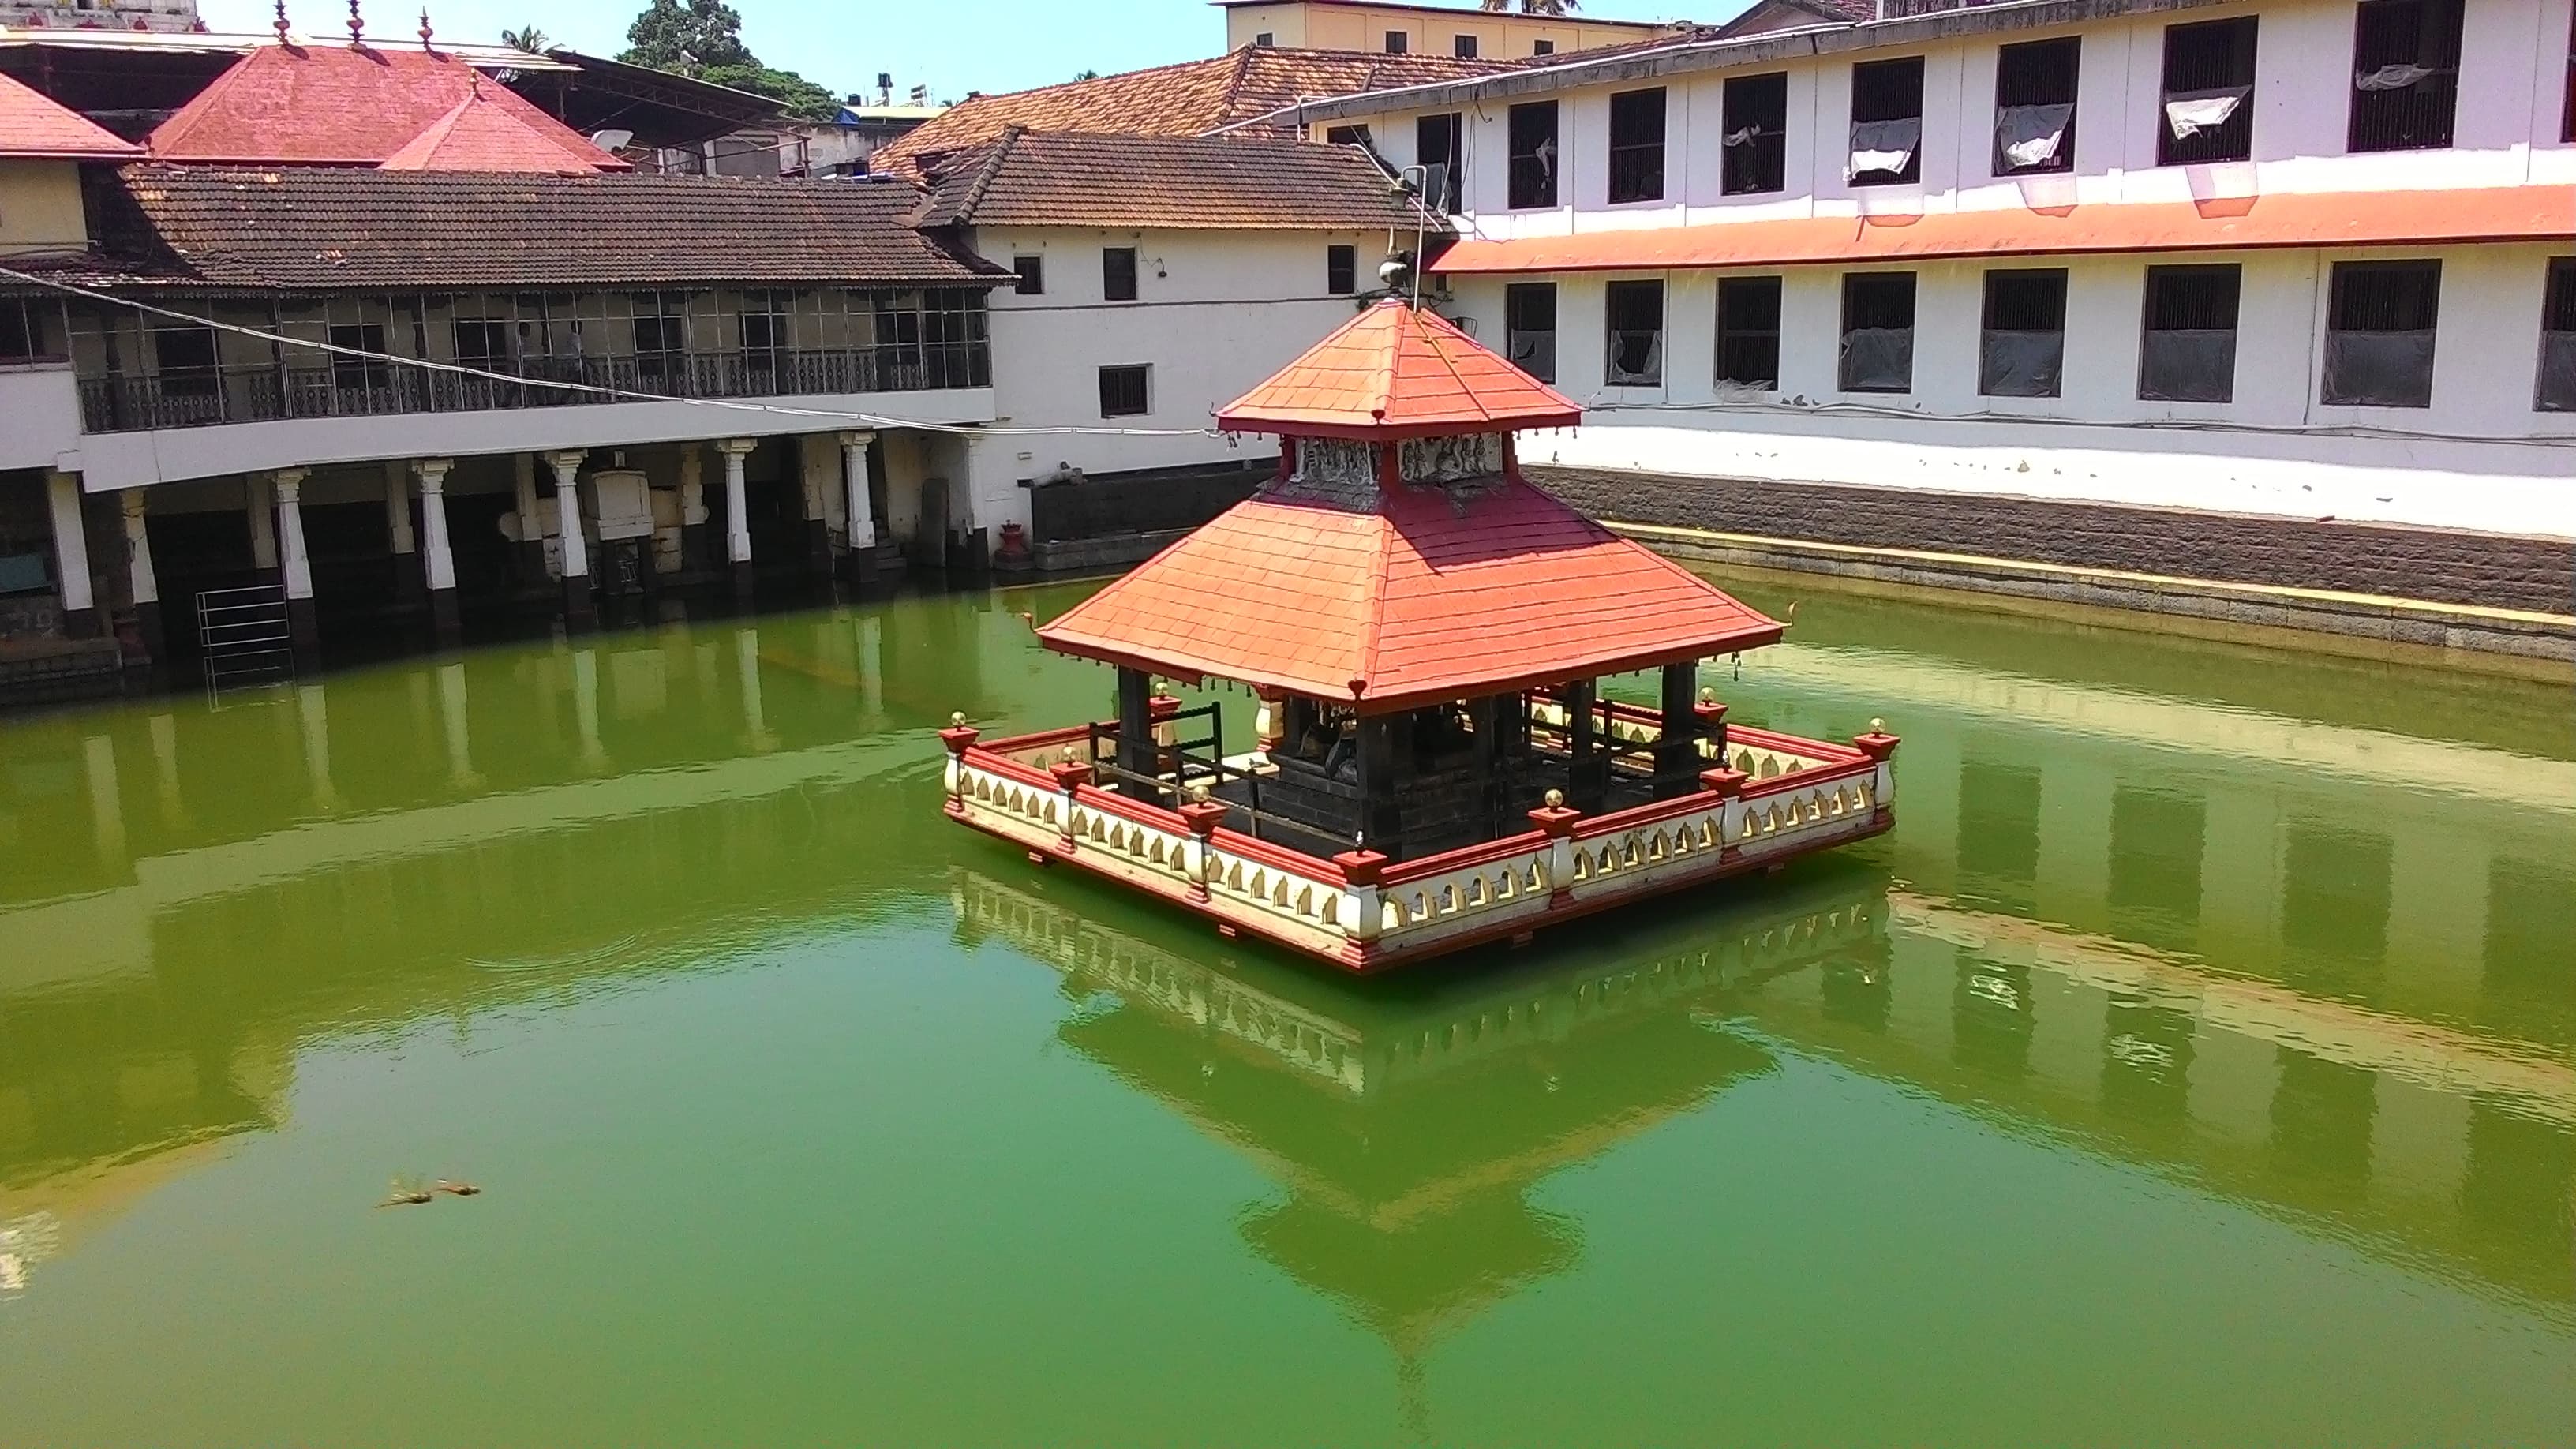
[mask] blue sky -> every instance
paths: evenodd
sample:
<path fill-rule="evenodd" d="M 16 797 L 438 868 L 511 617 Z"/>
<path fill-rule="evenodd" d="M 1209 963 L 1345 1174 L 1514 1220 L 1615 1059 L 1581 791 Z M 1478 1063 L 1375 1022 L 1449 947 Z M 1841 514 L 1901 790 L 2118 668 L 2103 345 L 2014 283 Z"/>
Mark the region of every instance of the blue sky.
<path fill-rule="evenodd" d="M 843 93 L 866 88 L 879 70 L 895 73 L 899 90 L 925 81 L 945 100 L 972 90 L 1003 91 L 1066 80 L 1083 70 L 1118 71 L 1215 54 L 1224 44 L 1221 12 L 1200 0 L 1097 0 L 1050 4 L 1037 0 L 732 0 L 744 19 L 744 38 L 759 57 Z M 613 55 L 644 0 L 430 0 L 432 24 L 437 34 L 460 41 L 492 41 L 500 29 L 533 24 L 559 43 Z M 1582 13 L 1604 19 L 1721 18 L 1742 8 L 1742 0 L 1586 0 Z M 209 27 L 229 31 L 265 31 L 274 14 L 268 0 L 199 0 Z M 363 0 L 370 32 L 409 38 L 417 27 L 420 0 Z M 289 0 L 289 15 L 298 30 L 313 34 L 344 34 L 347 7 L 339 0 Z"/>

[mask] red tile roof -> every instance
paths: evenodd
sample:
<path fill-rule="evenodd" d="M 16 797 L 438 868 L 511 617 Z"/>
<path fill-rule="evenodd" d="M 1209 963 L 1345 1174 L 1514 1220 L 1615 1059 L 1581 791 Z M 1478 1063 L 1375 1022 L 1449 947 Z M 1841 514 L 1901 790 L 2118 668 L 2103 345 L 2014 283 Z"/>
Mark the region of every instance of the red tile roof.
<path fill-rule="evenodd" d="M 143 149 L 118 137 L 5 74 L 0 74 L 0 157 L 71 160 L 115 160 L 139 157 Z"/>
<path fill-rule="evenodd" d="M 595 174 L 599 168 L 478 89 L 379 165 L 389 171 L 460 171 L 578 175 Z"/>
<path fill-rule="evenodd" d="M 1783 628 L 1674 564 L 1612 533 L 1532 485 L 1511 478 L 1482 490 L 1404 487 L 1378 494 L 1373 507 L 1358 509 L 1268 495 L 1244 502 L 1040 629 L 1042 642 L 1061 652 L 1182 678 L 1216 677 L 1386 712 L 1706 657 L 1776 642 Z"/>
<path fill-rule="evenodd" d="M 1407 85 L 1485 76 L 1513 68 L 1510 62 L 1431 55 L 1299 50 L 1247 46 L 1222 56 L 1000 95 L 969 98 L 879 150 L 870 157 L 871 169 L 913 175 L 925 158 L 994 140 L 1014 125 L 1031 131 L 1158 136 L 1199 136 L 1277 112 L 1298 102 Z M 1282 125 L 1246 128 L 1246 133 L 1272 137 L 1294 136 L 1297 128 Z"/>
<path fill-rule="evenodd" d="M 1445 218 L 1422 212 L 1359 147 L 1230 136 L 1209 138 L 1029 133 L 1015 127 L 994 143 L 934 158 L 927 168 L 930 194 L 918 219 L 923 226 L 1081 226 L 1287 230 L 1426 229 L 1446 236 L 1451 226 Z"/>
<path fill-rule="evenodd" d="M 1581 408 L 1472 339 L 1437 314 L 1392 297 L 1360 313 L 1273 376 L 1218 412 L 1219 426 L 1228 430 L 1371 439 L 1576 425 Z"/>
<path fill-rule="evenodd" d="M 2563 240 L 2576 228 L 2576 186 L 2524 186 L 2433 190 L 2287 194 L 2186 203 L 2091 204 L 2046 211 L 2016 208 L 1901 216 L 1777 219 L 1502 240 L 1466 240 L 1449 249 L 1432 265 L 1443 274 L 1506 274 L 1938 259 L 1999 255 L 2038 255 Z"/>
<path fill-rule="evenodd" d="M 417 48 L 366 49 L 315 43 L 300 46 L 266 45 L 252 51 L 153 132 L 148 144 L 154 159 L 171 162 L 373 166 L 383 163 L 438 124 L 476 92 L 594 171 L 627 171 L 629 164 L 593 146 L 585 138 L 461 59 Z"/>

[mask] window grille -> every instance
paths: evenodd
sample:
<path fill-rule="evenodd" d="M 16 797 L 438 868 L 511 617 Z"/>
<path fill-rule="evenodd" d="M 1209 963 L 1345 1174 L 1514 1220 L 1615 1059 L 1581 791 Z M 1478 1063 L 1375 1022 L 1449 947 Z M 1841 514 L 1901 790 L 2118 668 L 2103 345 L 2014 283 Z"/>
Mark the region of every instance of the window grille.
<path fill-rule="evenodd" d="M 2159 164 L 2168 165 L 2250 160 L 2259 18 L 2248 17 L 2170 26 L 2164 35 L 2161 124 L 2157 127 Z"/>
<path fill-rule="evenodd" d="M 1667 119 L 1667 92 L 1662 88 L 1616 93 L 1609 100 L 1608 201 L 1614 204 L 1662 199 L 1665 188 L 1665 146 Z"/>
<path fill-rule="evenodd" d="M 1138 252 L 1133 246 L 1103 249 L 1103 296 L 1108 301 L 1131 301 L 1138 299 Z"/>
<path fill-rule="evenodd" d="M 2357 8 L 2348 148 L 2355 152 L 2446 148 L 2453 143 L 2464 0 L 2363 0 Z"/>
<path fill-rule="evenodd" d="M 1788 78 L 1784 71 L 1760 75 L 1728 78 L 1723 85 L 1722 117 L 1721 190 L 1726 195 L 1760 194 L 1785 190 L 1785 152 Z"/>
<path fill-rule="evenodd" d="M 1557 286 L 1553 283 L 1526 283 L 1507 286 L 1505 296 L 1507 360 L 1541 382 L 1554 383 L 1556 373 Z"/>
<path fill-rule="evenodd" d="M 1460 204 L 1464 145 L 1463 116 L 1454 112 L 1416 118 L 1416 162 L 1425 168 L 1424 203 L 1442 213 L 1456 213 Z"/>
<path fill-rule="evenodd" d="M 1356 247 L 1351 245 L 1333 245 L 1327 247 L 1327 292 L 1332 295 L 1353 295 L 1356 291 Z"/>
<path fill-rule="evenodd" d="M 1033 296 L 1044 294 L 1044 258 L 1039 255 L 1016 255 L 1012 261 L 1012 269 L 1017 279 L 1013 287 L 1016 295 Z"/>
<path fill-rule="evenodd" d="M 2069 38 L 2002 46 L 1998 53 L 1993 175 L 2065 172 L 2073 169 L 2081 39 Z"/>
<path fill-rule="evenodd" d="M 1721 278 L 1718 284 L 1717 382 L 1767 391 L 1778 388 L 1782 282 L 1778 276 Z"/>
<path fill-rule="evenodd" d="M 2332 275 L 2321 401 L 2328 404 L 2423 408 L 2431 402 L 2441 268 L 2439 260 L 2336 263 Z"/>
<path fill-rule="evenodd" d="M 1659 281 L 1624 281 L 1608 283 L 1604 293 L 1607 330 L 1606 384 L 1614 386 L 1661 386 L 1663 361 L 1663 283 Z"/>
<path fill-rule="evenodd" d="M 2231 264 L 2149 267 L 2144 290 L 2138 397 L 2143 400 L 2224 403 L 2232 401 L 2242 270 Z"/>
<path fill-rule="evenodd" d="M 1146 415 L 1150 410 L 1150 364 L 1103 366 L 1099 371 L 1100 416 L 1107 418 Z"/>
<path fill-rule="evenodd" d="M 1391 54 L 1402 54 L 1409 50 L 1409 33 L 1401 30 L 1386 30 L 1383 35 L 1383 52 Z"/>
<path fill-rule="evenodd" d="M 1853 273 L 1845 275 L 1838 380 L 1840 390 L 1849 392 L 1907 393 L 1911 387 L 1917 280 L 1911 272 Z"/>
<path fill-rule="evenodd" d="M 1856 64 L 1852 73 L 1852 122 L 1847 180 L 1854 186 L 1918 183 L 1919 179 L 1924 61 L 1919 56 Z"/>
<path fill-rule="evenodd" d="M 1546 101 L 1512 105 L 1508 112 L 1509 166 L 1507 205 L 1512 209 L 1550 208 L 1557 204 L 1558 102 Z"/>
<path fill-rule="evenodd" d="M 2544 298 L 2541 341 L 2535 405 L 2540 412 L 2576 412 L 2576 256 L 2550 259 Z"/>
<path fill-rule="evenodd" d="M 2060 394 L 2063 359 L 2067 276 L 2063 269 L 1992 270 L 1986 273 L 1979 384 L 1981 395 L 2006 397 L 2056 397 Z"/>
<path fill-rule="evenodd" d="M 1460 58 L 1476 58 L 1478 54 L 1478 37 L 1472 34 L 1462 34 L 1453 35 L 1453 56 Z"/>

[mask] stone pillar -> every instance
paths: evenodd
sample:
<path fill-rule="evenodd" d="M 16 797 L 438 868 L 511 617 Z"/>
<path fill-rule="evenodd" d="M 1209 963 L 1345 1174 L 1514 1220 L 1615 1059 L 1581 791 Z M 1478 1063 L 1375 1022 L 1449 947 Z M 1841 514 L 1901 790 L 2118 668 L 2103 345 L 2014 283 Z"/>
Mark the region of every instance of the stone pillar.
<path fill-rule="evenodd" d="M 747 501 L 746 460 L 756 445 L 754 440 L 738 438 L 719 441 L 716 446 L 724 461 L 727 559 L 737 602 L 749 604 L 753 593 L 752 542 L 748 522 Z"/>
<path fill-rule="evenodd" d="M 708 512 L 705 501 L 703 475 L 704 454 L 699 443 L 683 443 L 680 448 L 680 496 L 682 520 L 682 573 L 693 573 L 708 566 L 708 555 L 705 539 Z"/>
<path fill-rule="evenodd" d="M 1154 692 L 1150 675 L 1140 670 L 1121 668 L 1117 674 L 1118 703 L 1115 759 L 1118 773 L 1111 783 L 1116 793 L 1138 800 L 1153 801 L 1159 793 L 1151 783 L 1158 754 L 1153 737 L 1152 701 Z"/>
<path fill-rule="evenodd" d="M 59 580 L 64 633 L 71 638 L 94 638 L 100 631 L 82 513 L 82 489 L 77 475 L 57 471 L 49 473 L 47 482 Z"/>
<path fill-rule="evenodd" d="M 279 564 L 274 497 L 269 482 L 263 475 L 246 475 L 244 482 L 245 502 L 251 539 L 254 568 L 262 583 L 274 586 L 279 582 Z"/>
<path fill-rule="evenodd" d="M 298 668 L 308 667 L 318 660 L 318 629 L 312 572 L 300 512 L 300 487 L 309 471 L 301 468 L 278 470 L 273 476 L 280 554 L 280 566 L 291 637 Z"/>
<path fill-rule="evenodd" d="M 1701 764 L 1698 747 L 1699 714 L 1696 708 L 1697 661 L 1665 665 L 1661 672 L 1660 711 L 1660 736 L 1655 752 L 1655 798 L 1668 799 L 1696 792 L 1699 787 L 1697 777 Z"/>
<path fill-rule="evenodd" d="M 143 489 L 127 489 L 119 495 L 131 598 L 135 611 L 138 631 L 147 659 L 156 663 L 165 657 L 166 644 L 157 583 L 148 532 Z"/>
<path fill-rule="evenodd" d="M 1384 714 L 1361 716 L 1357 722 L 1356 739 L 1358 781 L 1360 796 L 1360 844 L 1395 861 L 1405 858 L 1401 847 L 1403 782 L 1397 778 L 1398 743 L 1396 730 L 1406 716 Z"/>
<path fill-rule="evenodd" d="M 455 573 L 443 492 L 444 480 L 454 464 L 448 459 L 426 459 L 412 464 L 418 480 L 421 503 L 421 561 L 434 628 L 440 646 L 453 646 L 461 637 Z"/>
<path fill-rule="evenodd" d="M 847 540 L 851 581 L 862 584 L 873 582 L 876 574 L 875 548 L 878 536 L 872 509 L 868 450 L 876 435 L 867 431 L 851 431 L 840 434 L 844 478 Z"/>
<path fill-rule="evenodd" d="M 1606 808 L 1609 777 L 1609 756 L 1600 749 L 1597 727 L 1597 698 L 1594 681 L 1588 679 L 1572 682 L 1563 690 L 1563 703 L 1566 710 L 1570 760 L 1568 796 L 1576 809 L 1599 814 Z"/>
<path fill-rule="evenodd" d="M 522 589 L 541 587 L 550 580 L 544 553 L 535 455 L 524 452 L 513 454 L 515 504 L 520 524 L 520 537 L 517 548 Z"/>
<path fill-rule="evenodd" d="M 562 587 L 567 625 L 576 629 L 587 629 L 597 622 L 578 492 L 578 474 L 587 453 L 581 450 L 566 450 L 546 455 L 554 474 L 562 561 Z"/>
<path fill-rule="evenodd" d="M 383 464 L 387 523 L 394 571 L 395 595 L 398 603 L 407 610 L 423 606 L 425 582 L 415 561 L 417 549 L 410 504 L 407 465 L 399 460 L 388 460 Z"/>

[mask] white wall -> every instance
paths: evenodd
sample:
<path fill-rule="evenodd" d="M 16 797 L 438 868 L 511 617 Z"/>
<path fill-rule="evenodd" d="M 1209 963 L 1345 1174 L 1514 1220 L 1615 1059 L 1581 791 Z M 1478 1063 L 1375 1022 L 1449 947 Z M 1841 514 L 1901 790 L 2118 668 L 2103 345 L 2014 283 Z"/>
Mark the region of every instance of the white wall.
<path fill-rule="evenodd" d="M 1715 379 L 1717 279 L 1732 272 L 1639 273 L 1559 278 L 1557 387 L 1588 408 L 1586 427 L 1526 439 L 1522 455 L 1531 462 L 2188 507 L 2576 538 L 2576 415 L 2532 411 L 2545 261 L 2568 247 L 2488 246 L 2407 251 L 2293 251 L 2074 259 L 2069 265 L 2067 332 L 2060 398 L 1987 398 L 1977 392 L 1984 265 L 1970 261 L 1919 266 L 1913 392 L 1896 395 L 1837 392 L 1842 267 L 1768 269 L 1783 278 L 1781 388 L 1763 398 L 1720 401 Z M 2432 406 L 2425 409 L 2330 407 L 2319 404 L 2328 269 L 2339 259 L 2437 255 L 2444 263 Z M 2145 268 L 2171 261 L 2239 263 L 2244 269 L 2234 401 L 2223 405 L 2143 401 L 2136 396 Z M 1605 387 L 1603 286 L 1621 275 L 1662 276 L 1667 286 L 1664 386 Z M 1461 279 L 1456 310 L 1487 340 L 1500 339 L 1504 278 Z"/>
<path fill-rule="evenodd" d="M 62 362 L 0 366 L 0 468 L 53 468 L 64 454 L 77 453 L 81 442 L 77 382 L 71 366 Z"/>
<path fill-rule="evenodd" d="M 1355 248 L 1357 285 L 1373 289 L 1388 247 L 1386 232 L 1116 231 L 1089 229 L 985 228 L 972 238 L 977 253 L 1006 267 L 1022 254 L 1044 257 L 1045 294 L 1025 297 L 1006 287 L 993 292 L 990 305 L 994 392 L 1006 410 L 1003 426 L 1213 430 L 1214 412 L 1272 374 L 1355 314 L 1356 300 L 1327 293 L 1327 247 L 1339 244 Z M 976 523 L 989 528 L 1029 517 L 1027 495 L 1017 481 L 1044 475 L 1063 462 L 1096 474 L 1276 456 L 1274 438 L 1229 439 L 1197 432 L 1176 436 L 1042 435 L 980 440 L 974 457 Z M 1104 420 L 1099 408 L 1099 369 L 1134 362 L 1152 366 L 1149 414 Z M 1104 299 L 1102 249 L 1124 245 L 1139 250 L 1138 299 L 1113 303 Z"/>

